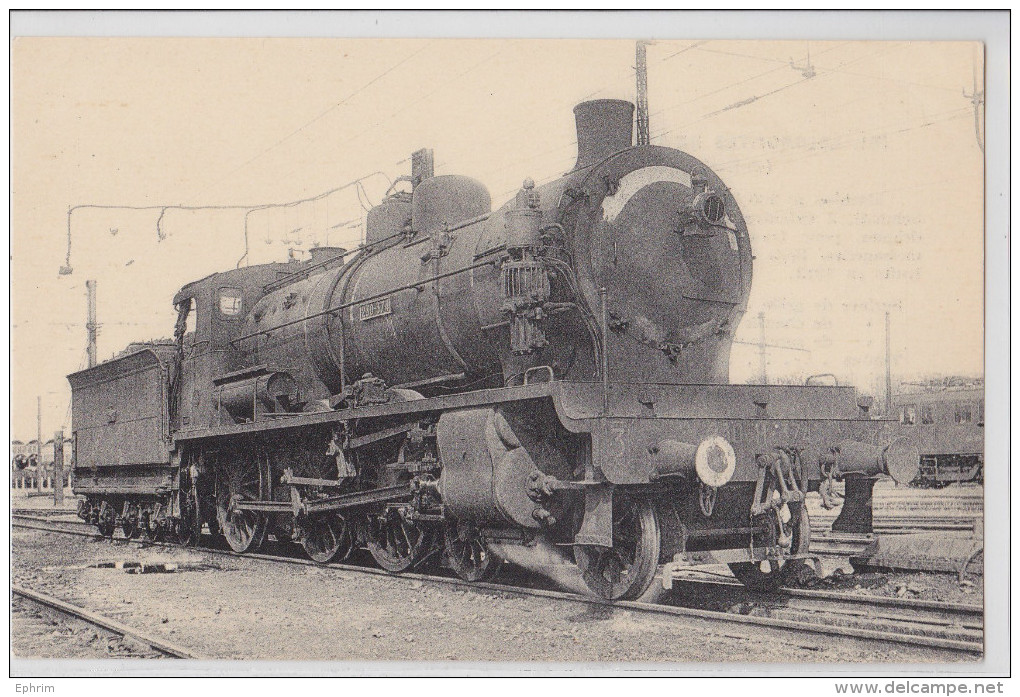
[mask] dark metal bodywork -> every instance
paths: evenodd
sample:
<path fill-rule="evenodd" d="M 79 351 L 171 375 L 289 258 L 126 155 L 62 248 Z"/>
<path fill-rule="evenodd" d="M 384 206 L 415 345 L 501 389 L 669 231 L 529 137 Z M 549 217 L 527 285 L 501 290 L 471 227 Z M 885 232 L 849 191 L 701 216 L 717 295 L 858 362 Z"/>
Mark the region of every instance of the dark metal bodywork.
<path fill-rule="evenodd" d="M 194 332 L 182 343 L 180 374 L 174 428 L 182 430 L 205 427 L 219 420 L 213 395 L 213 381 L 223 375 L 257 364 L 250 352 L 241 351 L 231 343 L 240 335 L 246 317 L 258 299 L 264 295 L 264 286 L 294 272 L 299 264 L 284 264 L 276 263 L 244 268 L 212 275 L 187 285 L 173 299 L 174 306 L 179 308 L 193 303 L 195 320 Z M 227 304 L 226 300 L 236 298 L 236 303 Z"/>
<path fill-rule="evenodd" d="M 120 518 L 111 517 L 105 490 L 94 487 L 88 515 L 97 520 L 164 520 L 168 506 L 171 529 L 200 531 L 203 520 L 218 523 L 236 552 L 259 545 L 268 531 L 305 543 L 325 516 L 334 522 L 361 515 L 361 533 L 371 548 L 403 537 L 414 549 L 407 528 L 467 523 L 485 538 L 532 540 L 536 534 L 579 547 L 581 558 L 615 546 L 614 506 L 637 503 L 655 533 L 641 564 L 643 580 L 661 553 L 664 561 L 692 550 L 736 550 L 740 562 L 778 560 L 807 552 L 793 547 L 783 515 L 800 518 L 807 490 L 830 491 L 836 477 L 870 478 L 910 470 L 910 453 L 890 446 L 890 422 L 872 420 L 851 387 L 727 385 L 731 345 L 750 293 L 752 257 L 746 223 L 731 192 L 714 172 L 687 153 L 656 146 L 631 147 L 631 104 L 603 99 L 577 106 L 579 157 L 574 170 L 540 187 L 526 179 L 515 197 L 494 212 L 486 188 L 468 177 L 431 176 L 431 167 L 418 165 L 411 192 L 394 193 L 369 214 L 366 244 L 353 252 L 319 250 L 308 262 L 254 266 L 215 274 L 185 287 L 173 300 L 179 311 L 172 361 L 135 358 L 144 381 L 129 383 L 133 362 L 109 363 L 72 376 L 75 425 L 86 433 L 84 467 L 127 464 L 123 485 L 174 498 L 141 504 L 119 493 Z M 89 428 L 101 416 L 95 387 L 108 372 L 124 392 L 123 406 L 145 403 L 139 413 L 159 415 L 159 440 L 148 429 L 136 445 L 123 432 L 97 450 Z M 418 551 L 394 557 L 388 547 L 375 558 L 388 570 L 411 568 Z M 192 303 L 195 332 L 185 333 Z M 115 434 L 100 423 L 97 435 Z"/>
<path fill-rule="evenodd" d="M 178 447 L 242 438 L 274 438 L 278 434 L 342 423 L 357 423 L 366 433 L 381 428 L 382 423 L 415 423 L 446 414 L 479 414 L 452 431 L 465 455 L 447 450 L 442 453 L 447 462 L 473 458 L 469 467 L 451 467 L 461 479 L 452 485 L 485 492 L 500 477 L 486 444 L 484 410 L 509 408 L 521 414 L 534 415 L 546 431 L 556 425 L 577 438 L 571 443 L 561 436 L 564 446 L 535 455 L 532 466 L 561 479 L 584 475 L 563 464 L 563 452 L 574 452 L 573 464 L 589 461 L 593 481 L 622 487 L 652 485 L 672 490 L 685 525 L 691 530 L 746 528 L 754 486 L 759 476 L 758 455 L 775 452 L 777 448 L 795 448 L 802 453 L 805 485 L 816 490 L 824 477 L 819 465 L 820 456 L 846 439 L 880 447 L 895 438 L 896 422 L 871 419 L 858 407 L 853 388 L 779 386 L 610 384 L 608 411 L 603 411 L 603 384 L 556 381 L 315 413 L 293 414 L 258 423 L 237 424 L 179 433 L 176 439 Z M 714 515 L 704 516 L 695 497 L 684 494 L 698 483 L 693 477 L 659 480 L 651 450 L 664 439 L 694 442 L 720 434 L 735 446 L 738 466 L 730 484 L 720 489 Z M 505 519 L 477 496 L 477 508 L 460 512 Z M 503 522 L 529 527 L 524 516 Z"/>
<path fill-rule="evenodd" d="M 374 243 L 345 264 L 275 290 L 259 300 L 234 345 L 253 363 L 289 368 L 311 399 L 320 399 L 369 373 L 391 385 L 411 385 L 427 394 L 440 384 L 443 392 L 503 384 L 533 367 L 548 366 L 557 379 L 592 380 L 599 375 L 597 326 L 603 287 L 610 330 L 605 340 L 610 381 L 683 384 L 726 383 L 733 333 L 746 307 L 751 281 L 751 251 L 745 223 L 731 192 L 707 166 L 686 153 L 655 146 L 624 148 L 534 190 L 552 303 L 561 311 L 540 319 L 546 342 L 525 353 L 514 351 L 501 265 L 505 264 L 516 199 L 488 214 L 489 198 L 480 185 L 464 177 L 436 177 L 425 181 L 411 196 L 411 211 L 427 211 L 398 228 L 397 221 L 406 205 L 396 200 L 382 205 L 390 214 L 376 216 L 386 228 L 368 235 Z M 716 226 L 698 226 L 683 217 L 700 187 L 719 193 L 727 216 Z"/>
<path fill-rule="evenodd" d="M 129 514 L 135 525 L 140 519 L 140 505 L 165 516 L 178 510 L 176 494 L 179 480 L 179 467 L 174 458 L 169 397 L 171 376 L 176 360 L 175 346 L 152 344 L 67 377 L 72 388 L 72 414 L 74 449 L 73 492 L 80 497 L 79 513 L 91 522 L 110 528 L 119 514 Z"/>
<path fill-rule="evenodd" d="M 158 467 L 170 465 L 171 437 L 168 407 L 169 369 L 170 356 L 164 349 L 162 358 L 153 349 L 143 349 L 70 376 L 75 450 L 75 493 L 85 493 L 97 488 L 105 492 L 119 487 L 132 490 L 153 486 L 162 479 Z M 150 476 L 136 476 L 126 480 L 119 475 L 118 471 L 148 469 Z"/>

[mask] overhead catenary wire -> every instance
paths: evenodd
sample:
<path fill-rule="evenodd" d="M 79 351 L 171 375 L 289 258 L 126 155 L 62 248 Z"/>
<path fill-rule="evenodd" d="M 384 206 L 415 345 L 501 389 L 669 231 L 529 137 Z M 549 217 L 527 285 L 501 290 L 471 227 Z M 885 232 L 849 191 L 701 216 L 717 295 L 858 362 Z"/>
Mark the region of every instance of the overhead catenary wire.
<path fill-rule="evenodd" d="M 219 206 L 188 206 L 177 204 L 154 206 L 103 206 L 91 204 L 69 208 L 68 217 L 68 241 L 65 268 L 70 272 L 71 232 L 71 214 L 76 210 L 87 208 L 102 208 L 132 210 L 159 210 L 159 216 L 156 222 L 157 234 L 161 240 L 167 237 L 162 225 L 169 210 L 247 210 L 251 211 L 281 206 L 290 206 L 319 199 L 345 187 L 338 187 L 320 195 L 282 204 L 237 205 Z M 655 62 L 662 63 L 678 55 L 694 51 L 736 56 L 778 64 L 775 68 L 742 79 L 715 89 L 686 102 L 653 112 L 657 115 L 789 67 L 785 60 L 718 49 L 707 46 L 708 41 L 698 41 Z M 335 108 L 341 105 L 426 49 L 422 47 L 367 83 L 357 90 L 310 121 L 278 141 L 271 148 L 281 144 L 298 132 L 318 121 Z M 806 78 L 780 87 L 760 95 L 753 95 L 721 109 L 710 112 L 697 120 L 679 128 L 683 129 L 726 111 L 756 102 L 814 78 Z M 838 73 L 852 75 L 858 75 L 842 68 L 874 55 L 871 53 L 833 68 L 818 67 L 818 72 L 822 74 Z M 551 153 L 571 147 L 573 143 L 539 153 L 522 161 L 506 163 L 510 166 L 535 160 Z M 498 50 L 457 75 L 463 76 L 498 55 Z M 417 101 L 424 101 L 457 78 L 455 78 L 424 95 Z M 357 195 L 359 204 L 364 208 L 363 194 L 367 196 L 363 185 L 359 185 Z M 660 139 L 678 129 L 674 128 L 653 134 L 653 140 Z M 844 46 L 845 42 L 816 53 L 815 57 Z M 863 78 L 885 79 L 884 76 L 860 74 Z M 409 108 L 410 104 L 394 112 L 390 118 Z M 906 44 L 898 44 L 886 51 L 901 48 Z M 246 251 L 239 263 L 247 257 L 247 233 L 246 229 Z M 930 87 L 937 87 L 932 85 L 920 85 Z M 512 193 L 516 188 L 505 193 Z"/>
<path fill-rule="evenodd" d="M 240 165 L 226 174 L 222 179 L 230 176 L 263 156 L 291 138 L 317 122 L 331 112 L 347 103 L 356 96 L 409 61 L 423 52 L 433 42 L 427 42 L 424 46 L 406 56 L 390 67 L 315 117 L 250 158 Z"/>
<path fill-rule="evenodd" d="M 943 90 L 955 92 L 958 88 L 945 85 L 937 85 L 916 82 L 902 78 L 885 75 L 877 75 L 844 70 L 842 66 L 834 68 L 819 68 L 815 66 L 816 72 L 833 72 L 875 80 L 886 81 L 917 87 L 938 90 Z M 748 58 L 768 62 L 781 63 L 785 66 L 789 64 L 786 61 L 769 57 L 715 49 L 702 49 L 701 51 Z M 885 47 L 878 53 L 886 53 L 902 49 L 908 46 L 910 42 L 898 42 L 890 46 Z"/>
<path fill-rule="evenodd" d="M 786 90 L 792 87 L 802 85 L 808 82 L 817 81 L 825 77 L 829 77 L 837 71 L 833 69 L 815 67 L 817 74 L 811 77 L 806 77 L 775 89 L 763 95 L 752 95 L 742 100 L 732 103 L 727 107 L 710 112 L 686 124 L 653 134 L 652 139 L 660 138 L 676 131 L 684 131 L 690 127 L 719 115 L 719 114 L 757 102 L 764 98 Z M 849 59 L 840 64 L 840 67 L 853 64 L 869 58 L 875 57 L 875 54 L 869 54 L 853 59 Z M 821 55 L 840 46 L 836 46 L 815 55 Z M 886 53 L 894 49 L 890 48 L 881 53 Z M 769 62 L 775 62 L 771 58 Z"/>
<path fill-rule="evenodd" d="M 174 206 L 144 207 L 150 210 L 160 209 L 159 216 L 156 222 L 157 235 L 163 231 L 163 226 L 168 210 L 172 209 L 187 210 L 203 210 L 220 208 L 239 209 L 247 208 L 247 206 L 237 206 L 221 207 L 217 206 L 213 207 L 209 206 Z M 746 165 L 757 160 L 744 158 L 742 161 L 726 163 L 716 169 L 722 170 Z M 896 131 L 897 133 L 910 131 L 927 127 L 942 122 L 942 120 L 918 124 Z M 768 73 L 781 71 L 787 68 L 784 61 L 775 60 L 776 66 L 775 68 L 759 75 L 767 75 Z M 843 143 L 850 141 L 854 136 L 850 135 L 845 135 L 835 142 L 834 147 L 841 147 Z M 70 259 L 71 239 L 70 220 L 68 222 L 68 256 L 67 260 L 69 265 Z M 802 156 L 798 153 L 794 158 L 788 156 L 783 158 L 784 161 L 795 161 Z M 361 194 L 364 190 L 363 184 L 358 186 L 358 198 L 360 203 Z M 857 74 L 849 71 L 833 71 L 841 74 L 850 75 L 855 75 Z M 751 78 L 746 78 L 735 84 L 742 84 L 752 80 L 754 76 Z M 816 154 L 822 153 L 807 153 L 802 157 L 812 157 Z M 720 88 L 708 94 L 731 88 L 729 87 Z M 877 79 L 888 79 L 880 77 L 862 75 L 862 77 L 871 77 Z M 769 157 L 775 158 L 776 153 L 774 152 L 769 154 Z M 515 192 L 518 187 L 515 187 L 507 193 Z M 803 149 L 808 146 L 798 146 L 798 149 Z M 111 206 L 108 208 L 122 208 L 119 206 Z M 881 194 L 883 192 L 877 192 L 871 195 Z M 941 86 L 939 89 L 950 89 Z M 123 207 L 130 208 L 138 209 L 138 207 Z M 946 117 L 945 121 L 952 120 Z M 709 96 L 707 94 L 698 98 Z M 694 50 L 689 48 L 684 51 Z M 919 85 L 924 88 L 927 85 Z M 280 204 L 268 204 L 271 206 Z M 786 100 L 782 101 L 785 105 Z M 653 112 L 657 114 L 662 112 Z M 113 323 L 117 325 L 122 323 Z"/>
<path fill-rule="evenodd" d="M 711 91 L 680 103 L 652 112 L 651 116 L 657 116 L 696 102 L 713 95 L 733 88 L 769 74 L 789 69 L 789 65 L 784 61 L 776 61 L 783 64 L 764 72 L 756 74 L 722 86 Z M 572 141 L 521 159 L 511 161 L 505 164 L 504 168 L 508 168 L 526 164 L 547 155 L 571 148 L 576 147 L 576 139 Z M 696 42 L 696 44 L 668 56 L 664 59 L 660 59 L 655 63 L 661 63 L 672 57 L 693 49 L 707 42 Z M 850 42 L 841 42 L 816 54 L 816 56 L 825 54 L 843 47 Z M 652 139 L 668 134 L 677 128 L 653 134 Z M 584 100 L 605 90 L 607 85 L 587 95 Z M 517 126 L 516 131 L 524 130 L 530 127 L 530 122 Z M 503 193 L 502 196 L 517 190 L 515 188 Z M 627 74 L 633 76 L 633 69 Z M 708 117 L 702 117 L 701 121 Z"/>
<path fill-rule="evenodd" d="M 790 68 L 788 62 L 775 59 L 768 60 L 782 64 L 775 68 L 741 79 L 684 102 L 653 112 L 652 117 L 699 101 L 707 97 L 733 88 L 769 74 Z M 576 145 L 576 140 L 568 144 L 545 150 L 529 157 L 507 163 L 506 167 L 518 166 L 566 149 Z M 781 91 L 786 88 L 806 81 L 812 78 L 804 78 L 793 83 L 772 91 L 767 94 L 743 100 L 737 103 L 742 105 Z M 845 46 L 848 42 L 840 42 L 820 52 L 815 53 L 815 57 L 829 53 Z M 675 128 L 652 134 L 653 142 L 658 138 L 669 134 L 676 130 L 687 129 L 686 125 L 679 128 Z M 692 125 L 707 120 L 726 109 L 706 114 L 688 125 Z M 868 57 L 864 56 L 843 63 L 850 64 Z M 515 187 L 500 194 L 505 196 L 516 191 Z M 755 56 L 744 56 L 750 58 L 755 58 Z M 558 174 L 547 179 L 555 178 Z"/>
<path fill-rule="evenodd" d="M 775 160 L 776 156 L 796 150 L 809 150 L 796 158 L 779 158 L 782 163 L 789 163 L 812 157 L 828 155 L 835 151 L 847 148 L 860 138 L 875 138 L 905 133 L 947 122 L 969 115 L 970 107 L 963 107 L 926 118 L 921 123 L 885 130 L 878 130 L 858 132 L 825 138 L 800 145 L 774 151 L 764 155 L 756 155 L 720 163 L 712 168 L 718 172 L 732 172 L 736 168 L 760 163 L 766 161 Z"/>
<path fill-rule="evenodd" d="M 272 209 L 280 209 L 287 210 L 305 204 L 321 200 L 373 177 L 381 176 L 392 186 L 392 181 L 383 171 L 375 171 L 316 195 L 281 203 L 214 205 L 189 205 L 171 204 L 142 206 L 95 204 L 82 204 L 68 208 L 67 225 L 67 236 L 68 242 L 66 267 L 70 273 L 70 255 L 72 231 L 71 222 L 72 213 L 78 210 L 92 209 L 107 210 L 161 211 L 161 217 L 167 210 L 200 211 L 229 210 L 245 211 L 244 232 L 245 252 L 237 263 L 237 268 L 249 255 L 249 218 L 252 213 Z"/>
<path fill-rule="evenodd" d="M 401 114 L 426 101 L 452 84 L 481 67 L 502 53 L 504 49 L 500 49 L 469 66 L 438 86 L 412 101 L 405 103 L 385 118 L 373 122 L 374 130 L 366 142 L 373 143 L 386 136 L 386 132 L 382 130 L 382 126 L 388 123 Z M 342 147 L 359 140 L 365 140 L 367 134 L 365 129 L 360 129 L 354 135 L 339 143 L 338 147 Z M 398 166 L 407 162 L 410 158 L 405 158 L 394 164 Z M 295 162 L 290 171 L 300 165 Z"/>
<path fill-rule="evenodd" d="M 954 120 L 970 113 L 970 107 L 961 107 L 925 118 L 921 123 L 895 127 L 891 129 L 874 129 L 870 131 L 861 131 L 833 136 L 778 150 L 771 151 L 765 155 L 757 155 L 726 161 L 713 165 L 713 171 L 720 172 L 732 171 L 735 167 L 767 161 L 776 160 L 778 155 L 797 150 L 817 150 L 794 159 L 780 159 L 784 162 L 791 162 L 808 157 L 829 154 L 836 150 L 847 147 L 859 138 L 876 137 L 900 134 Z M 536 182 L 540 185 L 561 175 L 557 173 Z M 517 191 L 518 186 L 501 193 L 505 196 Z M 550 150 L 543 153 L 545 155 L 556 151 Z"/>
<path fill-rule="evenodd" d="M 678 55 L 694 50 L 701 52 L 743 57 L 778 64 L 776 68 L 748 77 L 718 88 L 686 102 L 653 112 L 653 116 L 707 97 L 788 67 L 785 60 L 706 47 L 707 41 L 698 41 L 655 62 L 662 63 Z M 156 222 L 157 234 L 161 240 L 167 237 L 162 225 L 168 210 L 221 210 L 262 209 L 284 205 L 293 205 L 316 200 L 343 187 L 339 187 L 322 195 L 284 204 L 237 205 L 223 206 L 187 206 L 176 204 L 156 206 L 109 206 L 108 208 L 122 208 L 126 210 L 159 210 L 160 214 Z M 271 147 L 275 147 L 322 118 L 335 108 L 341 105 L 425 49 L 422 47 L 364 85 L 360 88 L 307 123 L 278 141 Z M 722 112 L 752 103 L 802 83 L 812 78 L 806 78 L 759 95 L 755 95 L 705 115 L 696 121 L 680 128 L 687 128 L 694 123 L 707 119 Z M 66 270 L 70 272 L 71 231 L 70 226 L 70 216 L 73 211 L 83 208 L 102 208 L 97 205 L 74 206 L 69 210 L 67 255 L 65 265 Z M 855 60 L 847 62 L 837 68 L 817 68 L 820 73 L 831 73 L 856 74 L 841 68 L 869 57 L 863 56 Z M 571 143 L 551 151 L 546 151 L 507 166 L 535 160 L 545 155 L 575 145 Z M 458 78 L 498 55 L 498 50 L 457 75 Z M 653 134 L 653 140 L 662 138 L 678 129 L 670 129 Z M 843 42 L 815 54 L 816 57 L 843 46 L 847 42 Z M 454 80 L 451 80 L 417 100 L 423 101 Z M 358 193 L 358 200 L 364 209 L 366 204 L 361 200 L 364 189 L 362 185 Z M 390 118 L 412 106 L 406 105 L 393 113 Z M 860 75 L 864 77 L 884 79 L 883 76 Z M 897 45 L 889 50 L 900 48 L 904 45 Z M 247 258 L 247 246 L 246 253 L 241 259 Z"/>
<path fill-rule="evenodd" d="M 598 89 L 589 93 L 580 99 L 580 101 L 585 101 L 603 92 L 607 91 L 610 87 L 623 82 L 633 80 L 635 69 L 632 67 L 615 78 L 606 83 Z M 650 65 L 664 63 L 680 55 L 688 52 L 708 42 L 708 40 L 702 40 L 694 42 L 687 46 L 664 57 L 648 63 Z"/>
<path fill-rule="evenodd" d="M 787 60 L 720 50 L 705 47 L 706 41 L 699 41 L 654 62 L 661 63 L 677 55 L 696 50 L 714 53 L 738 56 L 775 63 L 776 67 L 767 71 L 743 78 L 733 83 L 715 89 L 686 102 L 653 112 L 653 116 L 682 106 L 775 72 L 790 68 L 790 64 Z M 874 51 L 869 54 L 847 62 L 835 68 L 816 68 L 820 74 L 842 73 L 847 74 L 857 74 L 842 68 L 875 55 Z M 761 95 L 753 95 L 741 102 L 751 103 L 785 90 L 813 78 L 806 78 L 780 87 Z M 554 149 L 541 152 L 520 161 L 506 163 L 507 167 L 536 160 L 552 152 L 566 149 L 575 145 L 573 142 Z M 845 46 L 848 42 L 841 42 L 814 54 L 813 58 Z M 662 137 L 678 129 L 671 129 L 653 134 L 653 139 Z M 417 101 L 423 101 L 449 83 L 445 83 Z M 897 44 L 878 53 L 901 49 L 905 44 Z M 698 119 L 695 123 L 709 118 L 723 110 L 717 110 Z M 390 119 L 411 106 L 407 105 L 391 114 Z M 861 77 L 883 79 L 883 77 L 859 74 Z M 476 68 L 477 64 L 460 73 L 462 75 Z M 482 59 L 481 64 L 493 58 L 494 54 Z M 607 88 L 605 86 L 590 94 L 595 94 Z M 519 129 L 526 129 L 528 124 L 522 124 Z M 511 194 L 516 188 L 506 191 Z M 632 74 L 633 70 L 628 70 L 627 75 Z M 687 128 L 692 123 L 680 128 Z M 744 106 L 738 102 L 738 106 Z"/>

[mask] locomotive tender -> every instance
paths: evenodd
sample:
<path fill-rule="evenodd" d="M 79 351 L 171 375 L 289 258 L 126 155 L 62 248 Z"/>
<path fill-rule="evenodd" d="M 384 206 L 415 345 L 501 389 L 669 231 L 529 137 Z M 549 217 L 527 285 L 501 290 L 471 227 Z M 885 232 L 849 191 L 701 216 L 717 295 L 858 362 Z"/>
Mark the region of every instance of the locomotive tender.
<path fill-rule="evenodd" d="M 196 541 L 205 523 L 238 553 L 256 550 L 269 534 L 301 543 L 311 558 L 325 563 L 365 546 L 381 566 L 394 573 L 417 567 L 441 548 L 453 570 L 468 581 L 489 578 L 502 563 L 491 547 L 549 542 L 571 552 L 591 592 L 608 599 L 636 598 L 650 586 L 660 562 L 725 562 L 750 586 L 779 583 L 786 562 L 806 558 L 810 531 L 804 495 L 840 477 L 848 480 L 845 514 L 870 516 L 870 488 L 880 474 L 909 482 L 918 470 L 917 449 L 894 437 L 889 422 L 868 418 L 869 402 L 847 387 L 727 385 L 731 344 L 750 292 L 752 256 L 745 222 L 731 192 L 711 169 L 684 151 L 632 143 L 633 104 L 599 99 L 576 106 L 578 158 L 572 171 L 540 187 L 527 179 L 515 197 L 494 212 L 485 186 L 465 176 L 433 176 L 430 150 L 414 154 L 408 191 L 393 191 L 368 213 L 365 244 L 353 252 L 332 248 L 313 249 L 310 261 L 256 265 L 219 273 L 187 285 L 173 298 L 179 314 L 173 338 L 71 375 L 76 452 L 75 492 L 83 496 L 80 514 L 104 530 Z"/>

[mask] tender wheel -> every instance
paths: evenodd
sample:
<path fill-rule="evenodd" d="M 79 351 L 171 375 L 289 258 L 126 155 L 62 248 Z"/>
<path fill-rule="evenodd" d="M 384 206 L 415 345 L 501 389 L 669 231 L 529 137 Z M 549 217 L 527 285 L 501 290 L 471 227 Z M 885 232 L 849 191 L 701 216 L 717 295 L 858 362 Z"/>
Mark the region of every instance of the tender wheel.
<path fill-rule="evenodd" d="M 391 573 L 401 573 L 411 568 L 423 560 L 431 550 L 431 545 L 426 532 L 403 517 L 397 509 L 389 509 L 383 513 L 368 515 L 366 540 L 367 546 L 373 557 L 380 566 Z"/>
<path fill-rule="evenodd" d="M 801 564 L 801 561 L 780 563 L 764 561 L 759 563 L 746 562 L 729 564 L 729 568 L 735 577 L 744 585 L 752 589 L 762 591 L 769 591 L 774 590 L 782 586 L 787 576 L 787 565 L 792 563 Z M 805 554 L 809 550 L 811 533 L 809 516 L 805 506 L 801 505 L 799 518 L 792 530 L 793 540 L 791 547 L 791 554 Z"/>
<path fill-rule="evenodd" d="M 242 501 L 256 501 L 268 498 L 268 473 L 261 454 L 253 454 L 247 457 L 233 457 L 216 468 L 216 510 L 218 527 L 232 550 L 239 553 L 257 550 L 265 539 L 267 524 L 264 514 L 256 511 L 238 510 L 235 505 Z"/>
<path fill-rule="evenodd" d="M 606 600 L 632 600 L 641 596 L 652 583 L 657 567 L 661 543 L 659 523 L 654 506 L 647 500 L 637 499 L 622 493 L 617 493 L 613 500 L 613 547 L 609 548 L 589 545 L 574 545 L 575 560 L 586 584 L 593 593 Z"/>
<path fill-rule="evenodd" d="M 107 506 L 104 513 L 98 519 L 96 523 L 98 530 L 102 536 L 112 538 L 117 525 L 117 516 L 112 507 Z"/>
<path fill-rule="evenodd" d="M 479 582 L 491 580 L 498 574 L 502 566 L 502 559 L 488 549 L 475 526 L 469 521 L 447 521 L 444 531 L 444 543 L 445 551 L 451 567 L 458 577 L 469 582 Z"/>
<path fill-rule="evenodd" d="M 327 515 L 305 520 L 302 524 L 303 536 L 301 542 L 302 546 L 309 558 L 319 563 L 325 564 L 340 559 L 346 559 L 351 553 L 353 549 L 353 537 L 346 521 L 340 515 Z"/>
<path fill-rule="evenodd" d="M 164 538 L 164 526 L 150 513 L 143 518 L 143 526 L 148 539 L 153 542 L 161 542 Z"/>
<path fill-rule="evenodd" d="M 139 511 L 137 507 L 130 507 L 127 516 L 121 519 L 121 529 L 126 539 L 132 539 L 138 536 L 141 532 L 141 527 L 139 517 Z"/>

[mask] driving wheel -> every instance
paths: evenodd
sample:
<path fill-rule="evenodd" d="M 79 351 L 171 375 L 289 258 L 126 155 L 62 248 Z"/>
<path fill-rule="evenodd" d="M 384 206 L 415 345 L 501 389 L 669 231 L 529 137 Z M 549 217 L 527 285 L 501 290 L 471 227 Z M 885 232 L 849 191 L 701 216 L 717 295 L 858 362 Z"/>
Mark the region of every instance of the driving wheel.
<path fill-rule="evenodd" d="M 661 543 L 661 535 L 656 511 L 651 502 L 619 492 L 614 495 L 612 509 L 612 547 L 574 544 L 575 561 L 588 588 L 597 596 L 607 600 L 633 600 L 642 595 L 652 583 L 657 567 Z"/>
<path fill-rule="evenodd" d="M 378 514 L 369 514 L 367 522 L 366 541 L 369 551 L 380 566 L 391 573 L 399 573 L 408 570 L 423 560 L 430 550 L 431 544 L 426 531 L 404 518 L 397 509 L 392 508 Z"/>
<path fill-rule="evenodd" d="M 268 499 L 268 463 L 261 452 L 237 453 L 225 461 L 219 463 L 216 472 L 216 510 L 218 526 L 229 546 L 234 552 L 241 553 L 258 550 L 265 538 L 268 523 L 262 512 L 238 509 L 238 504 L 245 501 L 255 501 Z"/>
<path fill-rule="evenodd" d="M 340 559 L 346 559 L 351 553 L 353 549 L 353 537 L 349 526 L 343 517 L 337 514 L 319 516 L 305 520 L 301 524 L 303 535 L 301 541 L 302 546 L 308 557 L 319 563 L 325 564 Z"/>

